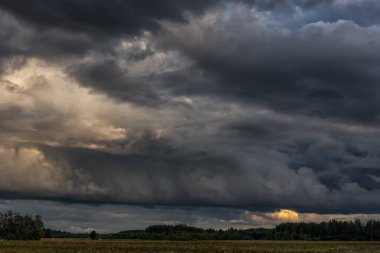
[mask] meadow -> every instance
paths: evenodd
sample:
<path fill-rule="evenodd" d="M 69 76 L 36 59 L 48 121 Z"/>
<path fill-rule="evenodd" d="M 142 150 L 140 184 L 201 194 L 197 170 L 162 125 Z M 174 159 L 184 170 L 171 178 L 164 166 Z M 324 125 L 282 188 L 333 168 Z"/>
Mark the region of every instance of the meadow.
<path fill-rule="evenodd" d="M 0 241 L 0 252 L 3 253 L 117 253 L 121 252 L 138 253 L 159 253 L 163 252 L 172 253 L 191 253 L 227 253 L 232 252 L 236 253 L 240 252 L 265 253 L 326 253 L 380 253 L 380 242 L 316 242 L 294 241 L 149 241 L 127 240 L 98 240 L 76 239 L 45 239 L 40 241 Z"/>

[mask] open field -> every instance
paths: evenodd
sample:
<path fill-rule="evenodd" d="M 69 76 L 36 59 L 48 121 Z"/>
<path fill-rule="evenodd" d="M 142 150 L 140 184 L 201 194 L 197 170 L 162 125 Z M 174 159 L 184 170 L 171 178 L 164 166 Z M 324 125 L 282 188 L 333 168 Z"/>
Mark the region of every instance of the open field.
<path fill-rule="evenodd" d="M 0 241 L 0 253 L 42 253 L 95 253 L 128 252 L 132 253 L 143 252 L 157 253 L 164 252 L 169 252 L 173 253 L 180 252 L 204 252 L 217 253 L 240 252 L 277 253 L 277 252 L 286 253 L 316 253 L 370 253 L 380 252 L 380 242 L 318 242 L 284 241 L 184 241 L 135 241 L 121 240 L 117 241 L 101 240 L 96 241 L 75 239 L 53 239 L 47 240 L 29 242 L 25 241 Z"/>

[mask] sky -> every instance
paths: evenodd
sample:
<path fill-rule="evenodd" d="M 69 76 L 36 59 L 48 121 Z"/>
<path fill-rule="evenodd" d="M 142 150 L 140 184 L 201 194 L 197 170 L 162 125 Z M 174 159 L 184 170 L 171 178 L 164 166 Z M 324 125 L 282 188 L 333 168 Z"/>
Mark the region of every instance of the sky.
<path fill-rule="evenodd" d="M 0 211 L 12 210 L 25 214 L 41 214 L 47 227 L 75 232 L 115 232 L 127 229 L 140 229 L 152 224 L 187 224 L 201 227 L 228 228 L 270 227 L 286 221 L 322 221 L 334 218 L 343 220 L 380 218 L 380 16 L 380 2 L 375 0 L 208 0 L 198 1 L 176 0 L 33 0 L 1 0 L 0 9 Z"/>

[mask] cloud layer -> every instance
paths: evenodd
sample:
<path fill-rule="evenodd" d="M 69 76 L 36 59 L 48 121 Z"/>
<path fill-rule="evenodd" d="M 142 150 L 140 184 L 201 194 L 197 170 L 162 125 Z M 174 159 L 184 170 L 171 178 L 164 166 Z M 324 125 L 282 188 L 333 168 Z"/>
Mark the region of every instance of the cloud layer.
<path fill-rule="evenodd" d="M 380 208 L 379 98 L 380 26 L 377 13 L 380 7 L 376 1 L 265 1 L 205 1 L 194 3 L 187 1 L 93 1 L 66 1 L 1 1 L 0 6 L 0 161 L 0 191 L 4 198 L 54 200 L 77 203 L 243 207 L 247 209 L 270 210 L 270 214 L 254 213 L 264 221 L 283 217 L 274 210 L 289 209 L 309 213 L 378 213 Z"/>

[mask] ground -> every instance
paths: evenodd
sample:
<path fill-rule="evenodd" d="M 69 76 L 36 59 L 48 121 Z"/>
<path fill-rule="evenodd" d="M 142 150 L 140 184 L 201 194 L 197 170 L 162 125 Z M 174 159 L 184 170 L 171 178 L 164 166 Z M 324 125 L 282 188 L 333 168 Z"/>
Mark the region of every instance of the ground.
<path fill-rule="evenodd" d="M 132 253 L 143 252 L 158 253 L 162 252 L 179 253 L 185 252 L 220 253 L 236 252 L 285 253 L 309 253 L 313 252 L 324 253 L 380 253 L 380 242 L 310 242 L 288 241 L 188 241 L 184 242 L 178 241 L 142 241 L 116 240 L 112 241 L 108 240 L 97 240 L 93 241 L 89 240 L 71 239 L 52 239 L 33 242 L 21 241 L 0 241 L 0 252 L 3 253 L 63 253 L 111 253 L 127 252 Z"/>

